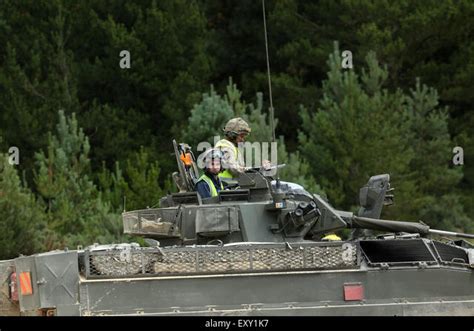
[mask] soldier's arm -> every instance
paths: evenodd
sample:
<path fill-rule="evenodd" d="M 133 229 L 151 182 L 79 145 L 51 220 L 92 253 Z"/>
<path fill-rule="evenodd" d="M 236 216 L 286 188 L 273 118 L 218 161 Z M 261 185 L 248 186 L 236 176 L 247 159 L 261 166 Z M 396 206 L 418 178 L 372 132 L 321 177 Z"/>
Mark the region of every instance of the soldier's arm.
<path fill-rule="evenodd" d="M 232 154 L 234 154 L 228 150 L 222 148 L 223 158 L 222 162 L 223 170 L 228 170 L 233 174 L 231 175 L 237 176 L 245 171 L 245 168 L 241 166 Z"/>

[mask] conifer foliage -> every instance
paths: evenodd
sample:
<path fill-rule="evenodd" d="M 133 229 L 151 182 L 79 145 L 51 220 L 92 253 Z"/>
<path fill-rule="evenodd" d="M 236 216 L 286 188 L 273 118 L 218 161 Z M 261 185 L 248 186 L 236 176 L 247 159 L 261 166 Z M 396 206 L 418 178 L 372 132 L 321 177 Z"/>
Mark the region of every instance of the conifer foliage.
<path fill-rule="evenodd" d="M 421 84 L 419 79 L 409 93 L 404 93 L 400 90 L 391 91 L 383 87 L 388 76 L 387 69 L 379 65 L 374 53 L 369 53 L 366 58 L 366 67 L 359 72 L 341 68 L 340 52 L 337 44 L 329 59 L 327 78 L 323 83 L 323 95 L 318 110 L 312 113 L 303 108 L 301 112 L 303 126 L 300 135 L 300 151 L 311 164 L 312 173 L 336 206 L 356 210 L 359 189 L 370 176 L 381 173 L 390 173 L 392 186 L 396 188 L 395 205 L 387 210 L 387 216 L 405 220 L 421 219 L 433 227 L 444 228 L 471 229 L 470 221 L 459 202 L 460 195 L 453 191 L 461 179 L 463 173 L 450 165 L 451 157 L 450 148 L 453 144 L 448 131 L 448 118 L 446 109 L 439 107 L 437 90 Z"/>
<path fill-rule="evenodd" d="M 55 245 L 61 246 L 66 245 L 74 246 L 94 243 L 114 239 L 114 235 L 119 235 L 121 231 L 120 219 L 110 212 L 109 204 L 103 201 L 100 193 L 90 176 L 90 161 L 88 157 L 90 146 L 87 138 L 79 127 L 75 114 L 67 118 L 63 111 L 59 111 L 59 119 L 55 134 L 50 134 L 47 150 L 38 152 L 36 156 L 38 171 L 35 177 L 36 190 L 46 206 L 46 216 L 48 227 L 57 236 Z"/>
<path fill-rule="evenodd" d="M 0 253 L 0 260 L 5 259 L 13 258 L 21 254 L 31 254 L 43 249 L 43 237 L 46 233 L 46 224 L 41 202 L 37 200 L 30 190 L 23 185 L 14 166 L 9 164 L 7 155 L 1 153 L 0 158 Z"/>
<path fill-rule="evenodd" d="M 90 0 L 76 1 L 54 0 L 1 0 L 0 11 L 0 259 L 47 249 L 136 240 L 122 235 L 120 212 L 156 206 L 161 196 L 173 190 L 170 174 L 177 170 L 171 140 L 186 141 L 196 150 L 199 141 L 213 142 L 214 135 L 223 136 L 222 128 L 231 117 L 244 117 L 253 129 L 248 142 L 271 142 L 265 45 L 260 1 L 170 0 Z M 470 0 L 448 1 L 342 1 L 266 0 L 268 38 L 279 163 L 287 166 L 278 171 L 279 178 L 303 185 L 309 192 L 324 193 L 335 208 L 357 210 L 359 189 L 372 175 L 389 172 L 395 192 L 395 205 L 385 209 L 383 217 L 410 221 L 420 219 L 436 228 L 474 232 L 474 94 L 471 89 L 474 83 L 474 2 Z M 12 165 L 4 158 L 13 146 L 20 150 L 20 163 Z M 342 52 L 351 51 L 353 68 L 341 68 Z M 463 164 L 453 164 L 453 147 L 463 149 Z M 129 67 L 120 66 L 123 51 L 130 55 Z"/>

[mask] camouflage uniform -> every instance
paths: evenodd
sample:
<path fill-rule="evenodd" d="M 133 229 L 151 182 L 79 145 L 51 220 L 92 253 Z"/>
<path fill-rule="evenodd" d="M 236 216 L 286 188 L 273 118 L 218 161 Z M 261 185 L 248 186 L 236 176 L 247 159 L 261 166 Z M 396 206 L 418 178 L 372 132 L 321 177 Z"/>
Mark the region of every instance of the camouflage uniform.
<path fill-rule="evenodd" d="M 220 150 L 223 154 L 223 167 L 225 170 L 220 173 L 218 177 L 225 179 L 231 179 L 237 177 L 239 173 L 243 172 L 245 165 L 243 157 L 239 152 L 238 147 L 235 141 L 239 134 L 245 133 L 250 134 L 251 130 L 247 122 L 240 117 L 229 120 L 225 126 L 224 130 L 226 138 L 222 139 L 216 143 L 215 148 Z"/>

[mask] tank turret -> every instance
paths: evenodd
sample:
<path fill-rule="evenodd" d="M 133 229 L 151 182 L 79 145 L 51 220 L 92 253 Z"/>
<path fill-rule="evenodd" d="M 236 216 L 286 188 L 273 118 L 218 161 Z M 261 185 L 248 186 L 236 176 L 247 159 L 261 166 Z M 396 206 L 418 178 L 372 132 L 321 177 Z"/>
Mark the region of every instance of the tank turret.
<path fill-rule="evenodd" d="M 142 236 L 159 240 L 162 246 L 173 245 L 199 245 L 218 242 L 224 244 L 243 242 L 295 242 L 320 241 L 326 234 L 346 228 L 353 229 L 352 239 L 367 237 L 372 234 L 366 230 L 383 231 L 397 233 L 416 233 L 422 236 L 434 234 L 464 238 L 474 238 L 472 235 L 431 229 L 422 222 L 410 222 L 386 220 L 380 219 L 383 206 L 392 204 L 394 197 L 390 183 L 390 177 L 387 173 L 371 177 L 366 185 L 359 190 L 360 208 L 356 216 L 353 212 L 337 210 L 319 195 L 309 193 L 299 185 L 281 181 L 265 174 L 266 172 L 257 168 L 250 168 L 238 177 L 238 188 L 221 191 L 218 196 L 203 200 L 193 188 L 198 176 L 194 155 L 187 144 L 179 144 L 174 143 L 179 172 L 174 177 L 180 192 L 169 194 L 161 199 L 159 208 L 123 212 L 123 221 L 125 233 Z"/>

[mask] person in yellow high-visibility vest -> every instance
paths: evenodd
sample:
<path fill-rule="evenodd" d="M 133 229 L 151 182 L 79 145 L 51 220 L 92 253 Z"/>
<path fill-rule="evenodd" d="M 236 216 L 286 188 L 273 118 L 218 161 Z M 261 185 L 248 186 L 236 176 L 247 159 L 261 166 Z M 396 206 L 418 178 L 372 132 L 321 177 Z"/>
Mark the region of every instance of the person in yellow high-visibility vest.
<path fill-rule="evenodd" d="M 238 147 L 239 143 L 244 143 L 246 138 L 251 133 L 251 129 L 247 122 L 239 117 L 238 118 L 234 118 L 228 121 L 224 128 L 225 138 L 220 140 L 216 143 L 215 148 L 221 151 L 223 155 L 223 159 L 222 161 L 224 170 L 219 175 L 220 178 L 226 180 L 232 180 L 245 170 L 245 164 L 243 158 L 239 153 Z"/>
<path fill-rule="evenodd" d="M 196 191 L 198 192 L 202 199 L 205 199 L 217 196 L 219 191 L 223 190 L 224 188 L 218 176 L 218 175 L 221 170 L 221 165 L 222 153 L 218 150 L 214 149 L 210 149 L 203 154 L 204 168 L 204 172 L 197 182 L 195 186 Z"/>

